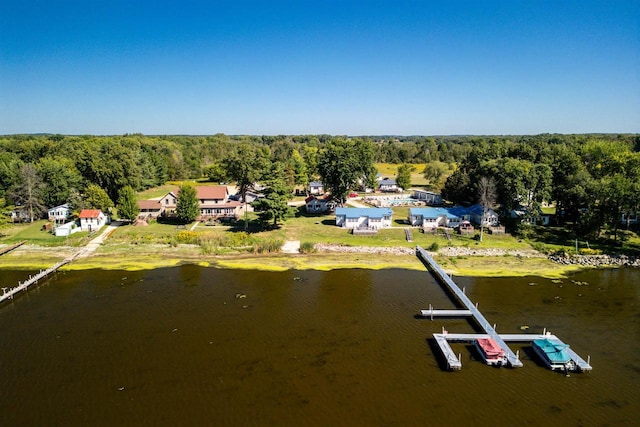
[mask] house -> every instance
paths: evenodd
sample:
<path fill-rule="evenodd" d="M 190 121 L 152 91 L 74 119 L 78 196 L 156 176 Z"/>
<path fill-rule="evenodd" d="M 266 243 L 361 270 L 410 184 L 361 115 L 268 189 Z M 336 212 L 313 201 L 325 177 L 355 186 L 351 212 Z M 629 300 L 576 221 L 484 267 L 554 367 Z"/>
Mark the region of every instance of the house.
<path fill-rule="evenodd" d="M 200 220 L 207 219 L 217 219 L 221 218 L 230 219 L 236 219 L 240 216 L 240 212 L 243 208 L 243 203 L 239 201 L 230 200 L 227 186 L 221 185 L 216 186 L 200 186 L 196 187 L 196 196 L 199 202 L 200 216 Z"/>
<path fill-rule="evenodd" d="M 11 218 L 12 222 L 16 223 L 17 222 L 29 222 L 31 218 L 30 216 L 29 209 L 25 207 L 21 206 L 20 206 L 15 207 L 11 212 Z"/>
<path fill-rule="evenodd" d="M 524 223 L 534 225 L 532 224 L 536 224 L 549 225 L 550 219 L 550 215 L 544 215 L 541 209 L 538 209 L 537 213 L 534 217 L 530 208 L 526 206 L 519 206 L 514 209 L 510 211 L 510 217 L 519 220 Z"/>
<path fill-rule="evenodd" d="M 382 192 L 402 192 L 402 188 L 399 187 L 394 179 L 386 178 L 385 178 L 379 182 L 378 189 Z"/>
<path fill-rule="evenodd" d="M 443 205 L 444 202 L 441 194 L 436 193 L 420 189 L 415 189 L 411 197 L 416 200 L 425 202 L 425 204 L 434 206 L 438 206 Z"/>
<path fill-rule="evenodd" d="M 240 215 L 244 207 L 242 202 L 231 199 L 228 191 L 228 187 L 224 185 L 217 185 L 213 186 L 196 186 L 196 196 L 199 206 L 199 220 L 212 219 L 237 219 Z M 179 193 L 169 192 L 159 200 L 160 208 L 160 215 L 168 217 L 175 217 Z M 153 205 L 149 203 L 150 209 Z"/>
<path fill-rule="evenodd" d="M 448 208 L 426 207 L 422 208 L 409 208 L 408 219 L 409 223 L 413 226 L 428 228 L 446 227 L 451 228 L 456 228 L 463 222 L 462 218 L 450 212 Z"/>
<path fill-rule="evenodd" d="M 483 207 L 479 204 L 475 204 L 468 208 L 470 215 L 471 222 L 477 225 L 481 225 L 483 213 Z M 493 209 L 487 208 L 485 215 L 484 221 L 482 224 L 483 227 L 494 227 L 498 226 L 499 222 L 499 216 Z"/>
<path fill-rule="evenodd" d="M 333 212 L 335 209 L 335 202 L 326 196 L 319 198 L 315 196 L 310 196 L 305 199 L 305 205 L 307 213 L 313 213 L 311 214 Z"/>
<path fill-rule="evenodd" d="M 390 208 L 336 208 L 336 226 L 351 229 L 374 229 L 387 228 L 391 227 L 392 211 Z"/>
<path fill-rule="evenodd" d="M 164 206 L 162 205 L 160 200 L 138 200 L 139 213 L 138 218 L 146 218 L 150 217 L 152 218 L 156 218 L 161 215 L 164 210 Z"/>
<path fill-rule="evenodd" d="M 628 212 L 623 212 L 621 215 L 621 223 L 624 224 L 636 224 L 639 222 L 638 213 L 636 212 L 630 211 Z"/>
<path fill-rule="evenodd" d="M 101 210 L 97 209 L 85 209 L 80 212 L 79 218 L 80 220 L 80 227 L 82 231 L 94 232 L 98 230 L 104 226 L 107 221 L 107 217 Z"/>
<path fill-rule="evenodd" d="M 52 208 L 48 210 L 48 217 L 49 221 L 55 222 L 57 224 L 64 224 L 71 216 L 71 210 L 67 204 L 64 204 L 59 206 Z"/>
<path fill-rule="evenodd" d="M 324 194 L 325 190 L 324 189 L 323 183 L 319 181 L 314 181 L 309 183 L 310 190 L 310 194 L 313 195 L 319 195 Z"/>

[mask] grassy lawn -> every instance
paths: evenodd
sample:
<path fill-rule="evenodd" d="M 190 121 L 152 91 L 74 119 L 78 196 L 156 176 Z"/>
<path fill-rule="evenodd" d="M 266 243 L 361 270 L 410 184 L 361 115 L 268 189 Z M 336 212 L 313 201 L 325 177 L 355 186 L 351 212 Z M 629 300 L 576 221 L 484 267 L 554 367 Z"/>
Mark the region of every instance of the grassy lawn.
<path fill-rule="evenodd" d="M 89 240 L 89 236 L 87 232 L 79 232 L 67 237 L 58 237 L 47 231 L 43 231 L 42 228 L 47 222 L 46 220 L 39 220 L 32 223 L 13 225 L 7 228 L 0 230 L 0 243 L 5 244 L 11 244 L 26 240 L 29 244 L 52 247 L 59 246 L 84 246 Z"/>

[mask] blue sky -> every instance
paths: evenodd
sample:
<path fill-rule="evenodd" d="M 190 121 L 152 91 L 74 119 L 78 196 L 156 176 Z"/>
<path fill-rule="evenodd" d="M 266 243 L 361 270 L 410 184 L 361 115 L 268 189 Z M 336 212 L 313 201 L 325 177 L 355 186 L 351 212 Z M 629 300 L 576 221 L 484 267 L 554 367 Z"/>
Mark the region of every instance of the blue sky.
<path fill-rule="evenodd" d="M 0 2 L 0 134 L 48 132 L 70 134 L 117 134 L 137 132 L 148 134 L 328 134 L 351 135 L 536 134 L 541 133 L 640 132 L 640 1 L 517 1 L 374 1 L 276 1 L 213 0 L 209 1 L 63 1 L 4 1 Z"/>

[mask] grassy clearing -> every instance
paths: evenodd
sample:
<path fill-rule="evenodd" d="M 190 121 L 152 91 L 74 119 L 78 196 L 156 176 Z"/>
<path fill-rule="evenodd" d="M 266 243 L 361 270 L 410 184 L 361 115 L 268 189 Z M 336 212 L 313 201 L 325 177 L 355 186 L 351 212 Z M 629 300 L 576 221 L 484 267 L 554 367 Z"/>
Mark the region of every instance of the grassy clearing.
<path fill-rule="evenodd" d="M 551 278 L 556 278 L 565 277 L 569 274 L 584 268 L 579 266 L 569 266 L 556 264 L 545 258 L 526 258 L 513 256 L 491 257 L 452 257 L 436 256 L 436 260 L 446 271 L 459 276 L 490 277 L 514 277 L 537 276 Z"/>
<path fill-rule="evenodd" d="M 7 228 L 2 228 L 0 236 L 0 244 L 13 244 L 25 240 L 30 244 L 49 247 L 62 246 L 83 246 L 87 244 L 90 239 L 88 232 L 79 232 L 67 237 L 57 237 L 53 234 L 42 229 L 47 222 L 46 220 L 39 220 L 32 223 L 19 224 L 13 225 Z"/>
<path fill-rule="evenodd" d="M 412 164 L 415 168 L 411 175 L 411 186 L 424 186 L 428 184 L 428 182 L 423 175 L 423 171 L 425 167 L 424 162 L 419 164 Z M 397 175 L 398 167 L 401 166 L 397 164 L 383 163 L 375 163 L 374 166 L 383 177 L 387 177 L 395 179 Z"/>

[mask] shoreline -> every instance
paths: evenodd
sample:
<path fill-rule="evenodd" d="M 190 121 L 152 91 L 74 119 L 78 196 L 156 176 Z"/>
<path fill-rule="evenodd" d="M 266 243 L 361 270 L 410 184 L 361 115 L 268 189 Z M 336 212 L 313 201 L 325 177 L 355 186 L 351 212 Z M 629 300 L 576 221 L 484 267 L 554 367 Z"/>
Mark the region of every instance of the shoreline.
<path fill-rule="evenodd" d="M 318 252 L 306 254 L 291 254 L 281 253 L 259 254 L 235 252 L 224 254 L 203 254 L 200 247 L 193 245 L 179 245 L 175 247 L 154 245 L 114 246 L 106 244 L 87 257 L 77 258 L 60 271 L 71 271 L 95 269 L 132 271 L 172 267 L 189 264 L 215 268 L 272 271 L 305 270 L 366 269 L 378 270 L 395 268 L 417 270 L 425 270 L 425 266 L 415 254 L 415 249 L 403 247 L 361 247 L 334 245 L 318 245 Z M 443 248 L 433 256 L 448 273 L 458 276 L 481 277 L 514 277 L 535 276 L 549 278 L 561 278 L 585 269 L 627 266 L 640 266 L 640 260 L 636 257 L 598 255 L 594 256 L 562 257 L 551 257 L 535 251 L 508 251 L 497 249 Z M 44 247 L 32 245 L 26 245 L 0 257 L 0 269 L 35 270 L 46 268 L 55 263 L 78 252 L 78 247 Z"/>

